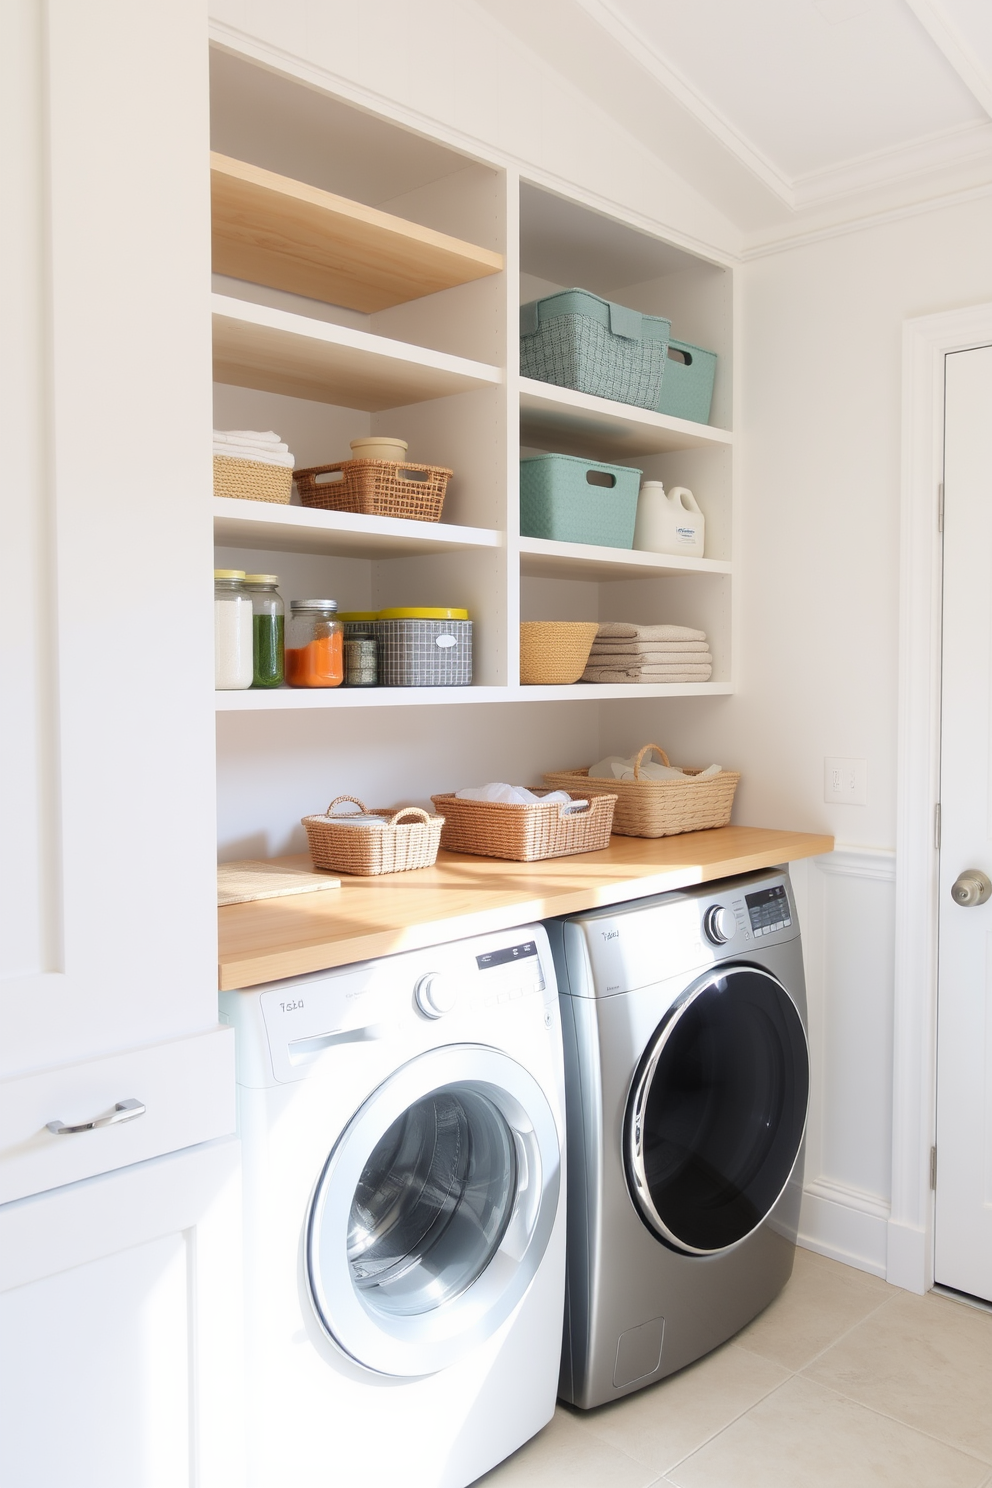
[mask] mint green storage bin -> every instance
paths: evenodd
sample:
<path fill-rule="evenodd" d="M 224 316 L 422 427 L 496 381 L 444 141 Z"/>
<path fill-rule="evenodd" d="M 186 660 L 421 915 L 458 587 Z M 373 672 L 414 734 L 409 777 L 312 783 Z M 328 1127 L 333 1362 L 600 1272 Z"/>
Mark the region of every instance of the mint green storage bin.
<path fill-rule="evenodd" d="M 657 406 L 665 370 L 665 351 L 670 333 L 670 321 L 621 306 L 583 289 L 570 289 L 524 305 L 520 309 L 520 371 L 524 376 L 627 404 L 653 409 Z"/>
<path fill-rule="evenodd" d="M 705 424 L 709 422 L 717 359 L 716 353 L 671 338 L 668 344 L 665 371 L 658 402 L 654 406 L 656 411 L 668 415 Z"/>
<path fill-rule="evenodd" d="M 559 541 L 631 549 L 633 542 L 639 488 L 642 471 L 633 468 L 609 465 L 560 454 L 545 454 L 520 461 L 520 526 L 522 535 Z"/>

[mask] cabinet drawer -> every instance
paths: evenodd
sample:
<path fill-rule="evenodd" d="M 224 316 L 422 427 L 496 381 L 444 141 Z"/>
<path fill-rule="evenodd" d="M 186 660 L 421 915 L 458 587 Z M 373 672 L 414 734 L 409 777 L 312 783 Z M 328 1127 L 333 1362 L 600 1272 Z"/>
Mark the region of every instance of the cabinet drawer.
<path fill-rule="evenodd" d="M 0 1084 L 0 1204 L 232 1133 L 235 1129 L 234 1039 L 232 1029 L 219 1027 L 201 1035 L 126 1051 L 106 1058 L 39 1072 Z M 83 1129 L 58 1134 L 49 1124 Z M 85 1129 L 94 1120 L 105 1123 Z"/>

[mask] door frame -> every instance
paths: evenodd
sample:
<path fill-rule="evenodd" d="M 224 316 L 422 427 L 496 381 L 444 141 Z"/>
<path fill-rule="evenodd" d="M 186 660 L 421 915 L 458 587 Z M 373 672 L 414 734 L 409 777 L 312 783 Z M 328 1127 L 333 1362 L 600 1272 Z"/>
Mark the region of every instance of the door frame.
<path fill-rule="evenodd" d="M 920 1294 L 933 1286 L 934 1193 L 931 1187 L 931 1149 L 935 1141 L 936 1089 L 938 866 L 936 809 L 939 799 L 942 539 L 938 524 L 944 452 L 944 359 L 947 354 L 992 344 L 992 303 L 904 321 L 903 349 L 898 728 L 891 1201 L 887 1232 L 887 1281 Z"/>

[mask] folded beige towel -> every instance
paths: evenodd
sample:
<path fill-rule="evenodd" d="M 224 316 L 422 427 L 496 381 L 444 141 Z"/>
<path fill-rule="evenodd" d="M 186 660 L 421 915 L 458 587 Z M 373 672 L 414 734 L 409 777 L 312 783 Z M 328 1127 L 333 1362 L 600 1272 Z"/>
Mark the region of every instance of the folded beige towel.
<path fill-rule="evenodd" d="M 593 642 L 592 653 L 610 656 L 621 654 L 628 655 L 637 655 L 703 653 L 709 650 L 708 641 L 642 641 L 626 639 L 597 639 Z"/>
<path fill-rule="evenodd" d="M 638 625 L 620 622 L 605 622 L 600 624 L 596 640 L 615 639 L 670 641 L 706 641 L 705 632 L 681 626 L 663 624 L 659 625 Z"/>
<path fill-rule="evenodd" d="M 649 652 L 643 653 L 621 652 L 609 654 L 593 650 L 588 659 L 588 663 L 604 666 L 626 668 L 655 665 L 670 665 L 679 664 L 702 665 L 711 664 L 713 659 L 711 652 L 705 648 L 697 652 L 676 651 L 668 652 Z"/>
<path fill-rule="evenodd" d="M 645 682 L 684 681 L 707 681 L 711 678 L 712 666 L 680 666 L 645 668 L 627 668 L 586 667 L 581 680 L 587 682 Z"/>

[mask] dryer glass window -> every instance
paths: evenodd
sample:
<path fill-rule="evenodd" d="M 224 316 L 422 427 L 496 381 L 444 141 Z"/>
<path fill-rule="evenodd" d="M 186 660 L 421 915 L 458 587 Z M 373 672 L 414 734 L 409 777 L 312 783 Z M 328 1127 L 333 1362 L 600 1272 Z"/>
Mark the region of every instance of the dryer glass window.
<path fill-rule="evenodd" d="M 489 1098 L 468 1087 L 450 1086 L 435 1091 L 414 1103 L 389 1127 L 368 1158 L 352 1201 L 346 1248 L 352 1279 L 368 1305 L 393 1317 L 425 1313 L 455 1298 L 477 1279 L 498 1249 L 513 1209 L 517 1184 L 515 1146 L 507 1121 Z"/>
<path fill-rule="evenodd" d="M 627 1119 L 627 1169 L 632 1193 L 646 1222 L 668 1242 L 696 1253 L 713 1253 L 739 1242 L 766 1218 L 785 1188 L 803 1140 L 808 1100 L 809 1073 L 807 1043 L 798 1010 L 777 978 L 757 969 L 738 967 L 709 978 L 669 1014 L 656 1031 L 631 1097 Z"/>

